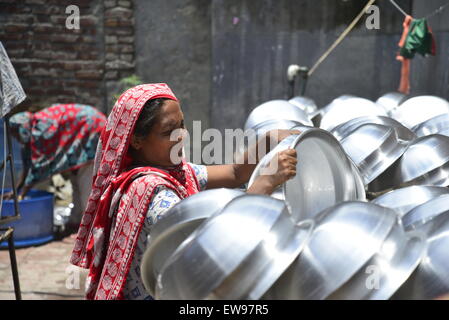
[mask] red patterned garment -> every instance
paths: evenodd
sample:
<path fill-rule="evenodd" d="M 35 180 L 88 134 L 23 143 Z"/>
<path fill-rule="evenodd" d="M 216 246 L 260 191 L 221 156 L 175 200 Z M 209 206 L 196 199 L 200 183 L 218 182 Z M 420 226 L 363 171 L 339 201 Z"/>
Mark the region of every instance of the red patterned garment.
<path fill-rule="evenodd" d="M 162 185 L 174 190 L 182 199 L 199 192 L 199 185 L 193 169 L 184 161 L 166 172 L 152 167 L 140 167 L 128 170 L 133 161 L 127 154 L 129 144 L 135 124 L 143 107 L 148 100 L 159 98 L 167 98 L 177 101 L 172 91 L 165 83 L 140 85 L 128 90 L 120 96 L 109 117 L 106 128 L 102 132 L 96 155 L 92 191 L 84 213 L 72 254 L 71 263 L 80 267 L 90 269 L 86 285 L 86 299 L 123 299 L 123 289 L 137 243 L 138 236 L 142 228 L 155 188 Z"/>
<path fill-rule="evenodd" d="M 10 120 L 11 129 L 19 137 L 24 145 L 22 158 L 29 170 L 26 178 L 25 185 L 31 185 L 44 180 L 57 173 L 77 169 L 93 161 L 100 134 L 106 123 L 106 116 L 96 109 L 90 106 L 72 103 L 73 104 L 57 104 L 35 113 L 23 112 L 13 115 Z"/>

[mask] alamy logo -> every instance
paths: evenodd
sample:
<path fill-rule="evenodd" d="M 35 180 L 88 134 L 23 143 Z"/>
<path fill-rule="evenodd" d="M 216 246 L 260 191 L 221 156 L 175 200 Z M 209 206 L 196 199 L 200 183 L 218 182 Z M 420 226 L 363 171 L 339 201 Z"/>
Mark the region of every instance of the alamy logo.
<path fill-rule="evenodd" d="M 66 28 L 70 30 L 76 29 L 76 30 L 80 29 L 80 10 L 78 6 L 74 5 L 69 5 L 68 7 L 67 5 L 65 12 L 70 15 L 66 18 Z"/>
<path fill-rule="evenodd" d="M 369 15 L 366 20 L 365 23 L 366 28 L 370 30 L 375 29 L 380 29 L 380 11 L 379 7 L 375 5 L 372 5 L 366 10 L 366 14 L 370 14 Z"/>

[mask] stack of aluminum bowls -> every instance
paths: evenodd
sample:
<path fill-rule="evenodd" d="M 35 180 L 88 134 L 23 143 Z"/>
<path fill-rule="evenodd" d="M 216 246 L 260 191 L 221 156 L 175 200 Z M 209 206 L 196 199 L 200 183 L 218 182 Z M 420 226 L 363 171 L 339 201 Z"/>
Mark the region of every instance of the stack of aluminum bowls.
<path fill-rule="evenodd" d="M 142 274 L 147 291 L 157 299 L 435 299 L 449 292 L 449 174 L 449 103 L 440 97 L 426 96 L 409 98 L 399 93 L 387 93 L 374 102 L 350 95 L 340 96 L 324 108 L 318 109 L 313 100 L 305 97 L 268 101 L 253 110 L 246 121 L 245 129 L 252 129 L 258 137 L 273 129 L 295 129 L 301 131 L 284 139 L 258 163 L 249 182 L 250 187 L 261 174 L 270 174 L 270 165 L 277 153 L 288 148 L 295 148 L 298 156 L 297 175 L 282 185 L 269 196 L 253 195 L 226 189 L 206 191 L 182 201 L 154 226 L 142 264 Z"/>

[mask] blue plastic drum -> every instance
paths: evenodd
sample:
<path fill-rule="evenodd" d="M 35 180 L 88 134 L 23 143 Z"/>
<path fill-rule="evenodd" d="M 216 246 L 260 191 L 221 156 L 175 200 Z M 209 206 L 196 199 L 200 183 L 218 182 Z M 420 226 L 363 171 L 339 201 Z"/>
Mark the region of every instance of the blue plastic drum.
<path fill-rule="evenodd" d="M 1 227 L 9 226 L 14 227 L 14 241 L 16 248 L 25 247 L 43 244 L 52 240 L 53 240 L 53 222 L 54 196 L 53 194 L 45 191 L 35 190 L 31 190 L 27 195 L 24 200 L 19 201 L 19 205 L 20 219 L 4 225 Z M 2 218 L 15 215 L 14 208 L 14 200 L 3 201 L 3 206 L 1 214 Z M 7 248 L 7 242 L 3 242 L 0 246 L 2 248 Z M 9 190 L 5 190 L 7 193 Z"/>

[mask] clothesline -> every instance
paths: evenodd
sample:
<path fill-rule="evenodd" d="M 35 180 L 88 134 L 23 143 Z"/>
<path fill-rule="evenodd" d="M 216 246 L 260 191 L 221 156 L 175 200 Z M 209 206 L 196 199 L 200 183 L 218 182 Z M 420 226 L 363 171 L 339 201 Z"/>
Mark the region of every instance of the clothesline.
<path fill-rule="evenodd" d="M 449 6 L 449 2 L 447 2 L 447 3 L 441 6 L 433 12 L 424 17 L 426 18 L 424 19 L 428 19 L 441 12 L 448 6 Z M 404 16 L 408 16 L 409 14 L 406 13 L 394 0 L 390 0 L 390 3 L 400 11 Z"/>

